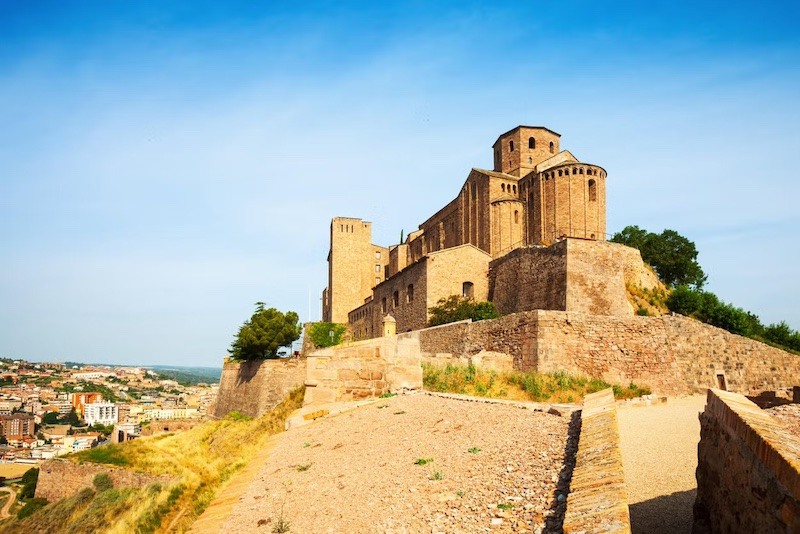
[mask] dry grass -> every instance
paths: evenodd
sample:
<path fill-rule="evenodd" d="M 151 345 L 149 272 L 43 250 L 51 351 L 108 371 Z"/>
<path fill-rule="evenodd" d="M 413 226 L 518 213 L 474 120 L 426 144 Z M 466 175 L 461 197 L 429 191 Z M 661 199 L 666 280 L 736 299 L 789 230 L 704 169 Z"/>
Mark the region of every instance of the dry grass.
<path fill-rule="evenodd" d="M 425 388 L 432 391 L 456 393 L 484 397 L 556 403 L 580 403 L 585 395 L 612 387 L 616 398 L 631 398 L 651 393 L 650 389 L 633 384 L 625 385 L 612 385 L 602 380 L 572 376 L 562 372 L 551 373 L 515 372 L 501 373 L 480 369 L 473 366 L 451 365 L 442 366 L 423 364 L 423 383 Z"/>
<path fill-rule="evenodd" d="M 626 283 L 627 298 L 633 307 L 635 313 L 640 315 L 659 316 L 669 312 L 668 308 L 666 304 L 666 300 L 669 295 L 669 291 L 662 283 L 657 287 L 650 290 L 631 284 Z"/>
<path fill-rule="evenodd" d="M 206 423 L 184 432 L 139 439 L 131 442 L 84 451 L 70 457 L 73 461 L 124 466 L 139 472 L 157 475 L 174 475 L 179 482 L 168 485 L 154 484 L 142 489 L 112 489 L 97 493 L 89 489 L 78 498 L 65 499 L 51 504 L 22 521 L 14 520 L 0 524 L 0 531 L 84 532 L 84 525 L 91 525 L 91 532 L 128 533 L 184 532 L 207 506 L 233 473 L 248 462 L 269 436 L 283 430 L 286 417 L 302 405 L 303 389 L 299 387 L 289 398 L 263 417 L 256 419 L 237 417 Z"/>

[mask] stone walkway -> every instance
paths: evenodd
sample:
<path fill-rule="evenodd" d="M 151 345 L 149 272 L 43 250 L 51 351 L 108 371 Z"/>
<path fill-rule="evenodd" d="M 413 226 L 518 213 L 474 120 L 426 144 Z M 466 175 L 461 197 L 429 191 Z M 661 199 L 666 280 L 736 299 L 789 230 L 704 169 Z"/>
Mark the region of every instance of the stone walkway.
<path fill-rule="evenodd" d="M 697 395 L 689 397 L 669 398 L 666 403 L 640 407 L 619 407 L 618 414 L 621 446 L 633 533 L 664 534 L 691 533 L 692 507 L 696 493 L 695 471 L 697 464 L 697 446 L 700 436 L 699 413 L 704 410 L 706 395 Z"/>

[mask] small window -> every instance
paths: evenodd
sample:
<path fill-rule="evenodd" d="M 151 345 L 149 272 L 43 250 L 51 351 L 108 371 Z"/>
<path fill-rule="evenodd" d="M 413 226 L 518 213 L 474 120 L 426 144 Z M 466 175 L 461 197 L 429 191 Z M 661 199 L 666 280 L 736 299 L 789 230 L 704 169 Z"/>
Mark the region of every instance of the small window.
<path fill-rule="evenodd" d="M 584 169 L 582 168 L 579 169 L 579 174 L 584 174 Z"/>
<path fill-rule="evenodd" d="M 384 314 L 387 312 L 387 301 L 385 297 L 383 297 L 381 301 L 381 309 Z"/>
<path fill-rule="evenodd" d="M 573 175 L 577 174 L 577 169 L 575 168 L 572 169 L 572 173 Z"/>
<path fill-rule="evenodd" d="M 518 223 L 519 221 L 519 214 L 518 210 L 515 210 L 514 213 L 514 223 Z"/>
<path fill-rule="evenodd" d="M 375 255 L 376 260 L 380 260 L 381 258 L 381 252 L 376 250 Z"/>
<path fill-rule="evenodd" d="M 395 308 L 399 306 L 399 291 L 395 290 L 392 295 L 392 304 Z"/>
<path fill-rule="evenodd" d="M 414 298 L 414 288 L 413 284 L 409 284 L 407 287 L 407 303 L 412 303 Z"/>
<path fill-rule="evenodd" d="M 379 277 L 375 277 L 375 283 L 376 285 L 380 283 L 381 279 Z"/>
<path fill-rule="evenodd" d="M 381 270 L 381 266 L 380 264 L 376 264 L 375 267 L 375 272 L 380 272 Z"/>
<path fill-rule="evenodd" d="M 535 147 L 535 141 L 534 137 L 530 137 L 528 141 L 529 150 L 530 149 L 534 149 Z"/>
<path fill-rule="evenodd" d="M 589 201 L 596 201 L 597 199 L 597 191 L 596 182 L 594 179 L 590 179 L 588 182 L 589 197 Z"/>
<path fill-rule="evenodd" d="M 509 142 L 509 146 L 510 152 L 513 152 L 514 150 L 514 142 L 513 140 Z"/>
<path fill-rule="evenodd" d="M 516 193 L 517 191 L 517 187 L 516 185 L 512 185 L 513 191 L 513 193 Z"/>
<path fill-rule="evenodd" d="M 504 193 L 505 191 L 505 184 L 501 184 L 501 189 Z"/>
<path fill-rule="evenodd" d="M 462 296 L 469 298 L 474 298 L 474 284 L 471 282 L 467 281 L 462 283 Z"/>
<path fill-rule="evenodd" d="M 558 172 L 558 176 L 562 176 L 562 170 L 559 170 Z"/>
<path fill-rule="evenodd" d="M 549 150 L 552 155 L 555 151 L 555 147 L 553 142 L 551 141 L 549 144 Z"/>
<path fill-rule="evenodd" d="M 532 164 L 532 159 L 530 156 L 528 159 L 528 163 L 531 164 Z"/>

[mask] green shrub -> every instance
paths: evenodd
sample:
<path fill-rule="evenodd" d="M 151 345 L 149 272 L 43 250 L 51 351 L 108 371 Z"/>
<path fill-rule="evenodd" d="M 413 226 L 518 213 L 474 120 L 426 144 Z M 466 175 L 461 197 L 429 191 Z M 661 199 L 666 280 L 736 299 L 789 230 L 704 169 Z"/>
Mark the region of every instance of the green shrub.
<path fill-rule="evenodd" d="M 113 482 L 109 475 L 105 473 L 98 473 L 93 480 L 93 484 L 95 488 L 98 492 L 102 492 L 113 488 Z"/>
<path fill-rule="evenodd" d="M 316 347 L 327 347 L 341 344 L 343 336 L 346 331 L 346 326 L 342 324 L 326 322 L 318 322 L 310 325 L 308 334 L 311 341 Z"/>
<path fill-rule="evenodd" d="M 20 521 L 31 515 L 48 504 L 47 499 L 41 498 L 31 498 L 17 513 L 17 517 Z"/>
<path fill-rule="evenodd" d="M 428 311 L 430 315 L 429 326 L 435 326 L 454 322 L 469 319 L 476 321 L 496 318 L 500 316 L 494 306 L 491 302 L 476 302 L 474 299 L 457 295 L 452 295 L 438 301 L 436 306 L 430 307 Z"/>

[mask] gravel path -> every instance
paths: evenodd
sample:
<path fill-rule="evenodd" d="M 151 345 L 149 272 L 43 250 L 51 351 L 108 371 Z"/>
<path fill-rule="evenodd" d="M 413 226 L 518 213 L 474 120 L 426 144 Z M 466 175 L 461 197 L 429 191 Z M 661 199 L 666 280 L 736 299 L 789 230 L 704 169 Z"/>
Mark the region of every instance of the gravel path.
<path fill-rule="evenodd" d="M 692 532 L 692 507 L 696 493 L 695 471 L 697 464 L 697 446 L 700 436 L 699 413 L 704 410 L 706 395 L 697 395 L 692 397 L 669 398 L 667 403 L 641 407 L 621 407 L 618 411 L 621 445 L 633 532 L 652 534 L 665 533 L 673 534 Z"/>
<path fill-rule="evenodd" d="M 557 483 L 565 478 L 564 461 L 570 419 L 504 405 L 465 402 L 419 394 L 391 398 L 333 417 L 325 418 L 277 436 L 273 451 L 226 521 L 225 532 L 276 532 L 284 521 L 292 533 L 314 533 L 537 532 L 559 531 L 564 507 L 558 499 Z"/>

